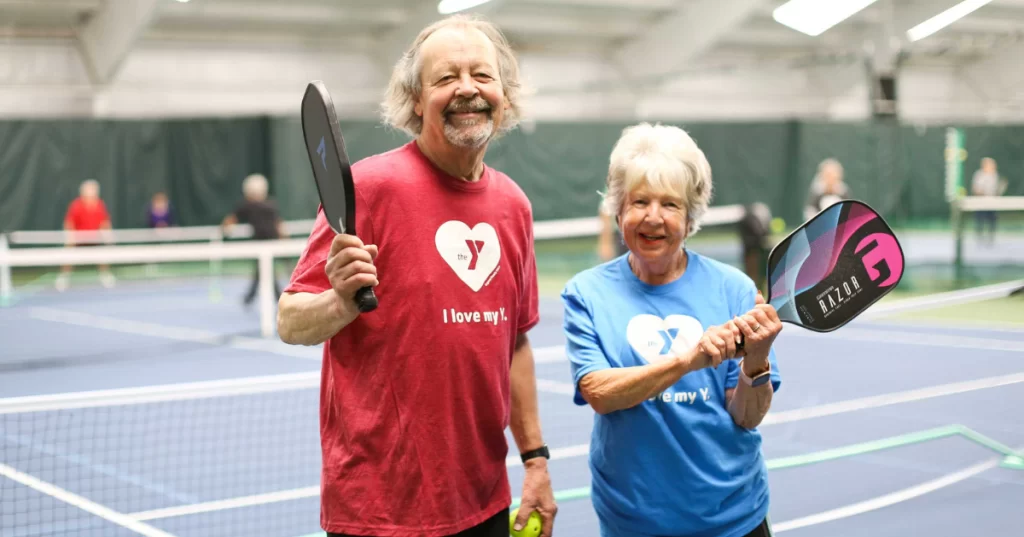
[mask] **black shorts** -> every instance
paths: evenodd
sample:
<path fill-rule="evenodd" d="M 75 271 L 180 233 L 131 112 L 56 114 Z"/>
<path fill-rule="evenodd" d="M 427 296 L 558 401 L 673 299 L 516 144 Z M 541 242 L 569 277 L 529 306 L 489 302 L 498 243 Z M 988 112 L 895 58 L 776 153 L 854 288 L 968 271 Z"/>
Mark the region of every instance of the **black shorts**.
<path fill-rule="evenodd" d="M 772 533 L 769 517 L 766 517 L 759 526 L 744 536 L 747 537 L 773 537 L 773 531 Z"/>
<path fill-rule="evenodd" d="M 478 525 L 453 535 L 449 537 L 509 537 L 509 526 L 510 508 L 505 508 L 497 514 Z M 346 534 L 331 533 L 327 532 L 326 537 L 357 537 Z"/>

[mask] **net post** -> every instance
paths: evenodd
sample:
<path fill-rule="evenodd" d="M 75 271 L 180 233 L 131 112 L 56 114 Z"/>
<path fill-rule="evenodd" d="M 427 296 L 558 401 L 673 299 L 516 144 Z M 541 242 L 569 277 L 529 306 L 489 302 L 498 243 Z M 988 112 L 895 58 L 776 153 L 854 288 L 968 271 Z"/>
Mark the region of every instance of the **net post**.
<path fill-rule="evenodd" d="M 219 226 L 211 235 L 210 245 L 211 249 L 210 264 L 209 268 L 210 274 L 209 301 L 213 303 L 219 303 L 222 297 L 220 283 L 222 271 L 221 247 L 223 244 L 223 231 Z"/>
<path fill-rule="evenodd" d="M 954 271 L 955 281 L 959 286 L 964 280 L 965 276 L 963 254 L 963 245 L 965 222 L 964 212 L 961 206 L 963 198 L 962 197 L 953 200 L 951 204 L 952 217 L 953 221 L 952 224 L 954 236 L 954 244 L 955 248 L 954 259 Z"/>
<path fill-rule="evenodd" d="M 6 307 L 10 305 L 13 291 L 13 287 L 11 273 L 11 268 L 9 260 L 9 248 L 8 239 L 6 233 L 0 233 L 0 307 Z"/>
<path fill-rule="evenodd" d="M 272 252 L 265 249 L 260 251 L 258 259 L 259 296 L 261 336 L 270 338 L 269 337 L 273 336 L 274 330 L 273 285 L 274 272 L 273 268 L 274 258 Z"/>

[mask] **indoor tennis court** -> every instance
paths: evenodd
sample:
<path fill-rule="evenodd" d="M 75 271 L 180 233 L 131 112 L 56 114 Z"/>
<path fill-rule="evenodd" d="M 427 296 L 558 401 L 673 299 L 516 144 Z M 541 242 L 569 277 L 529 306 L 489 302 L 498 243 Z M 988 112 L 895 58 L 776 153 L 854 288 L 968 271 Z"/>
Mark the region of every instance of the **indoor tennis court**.
<path fill-rule="evenodd" d="M 680 126 L 703 148 L 714 173 L 714 195 L 700 230 L 685 247 L 760 278 L 769 251 L 809 218 L 809 197 L 837 162 L 846 197 L 866 202 L 891 226 L 906 259 L 901 280 L 893 291 L 841 330 L 821 334 L 787 323 L 775 344 L 782 383 L 761 426 L 773 532 L 795 537 L 1018 535 L 1024 523 L 1024 176 L 1024 78 L 1016 55 L 1024 50 L 1024 0 L 833 0 L 478 0 L 462 10 L 485 15 L 505 32 L 531 90 L 529 113 L 518 127 L 489 146 L 485 162 L 513 178 L 531 203 L 541 321 L 531 332 L 540 415 L 558 511 L 554 537 L 599 537 L 588 458 L 595 411 L 574 403 L 560 295 L 569 278 L 606 261 L 599 208 L 613 146 L 625 127 L 644 121 Z M 149 537 L 322 537 L 320 409 L 322 346 L 286 345 L 277 334 L 278 289 L 285 285 L 306 247 L 319 202 L 298 109 L 308 81 L 323 80 L 331 91 L 352 161 L 393 150 L 409 138 L 380 124 L 379 108 L 393 63 L 422 27 L 461 7 L 455 2 L 324 0 L 0 0 L 0 537 L 144 536 Z M 231 221 L 255 176 L 262 177 L 281 219 L 278 237 L 266 240 L 254 225 Z M 65 222 L 88 183 L 97 187 L 112 222 L 109 231 L 68 231 Z M 511 431 L 506 430 L 513 508 L 519 505 L 525 473 Z M 666 391 L 646 404 L 677 404 L 698 394 Z M 756 212 L 763 248 L 747 247 L 749 221 Z"/>

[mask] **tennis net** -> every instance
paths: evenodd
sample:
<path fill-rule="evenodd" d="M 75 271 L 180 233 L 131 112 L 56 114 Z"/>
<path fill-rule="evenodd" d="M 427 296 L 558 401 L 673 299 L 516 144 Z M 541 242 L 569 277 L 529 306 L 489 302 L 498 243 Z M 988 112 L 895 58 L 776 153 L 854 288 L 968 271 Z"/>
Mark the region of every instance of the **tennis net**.
<path fill-rule="evenodd" d="M 0 429 L 3 443 L 0 467 L 0 526 L 5 537 L 143 535 L 149 537 L 263 535 L 290 537 L 318 530 L 319 510 L 318 372 L 267 377 L 15 398 L 0 400 Z"/>
<path fill-rule="evenodd" d="M 313 221 L 293 221 L 285 226 L 295 238 L 270 241 L 228 240 L 224 238 L 247 239 L 252 231 L 243 226 L 224 234 L 218 226 L 208 227 L 124 230 L 87 233 L 52 231 L 17 232 L 0 236 L 0 307 L 25 302 L 26 298 L 54 299 L 54 290 L 87 289 L 127 282 L 150 285 L 154 289 L 165 289 L 169 282 L 188 283 L 191 295 L 204 288 L 210 302 L 218 302 L 224 297 L 225 285 L 252 277 L 258 269 L 258 304 L 260 334 L 265 337 L 274 336 L 276 291 L 292 269 L 303 249 Z M 535 222 L 534 230 L 538 270 L 542 293 L 555 295 L 571 276 L 602 261 L 597 253 L 601 221 L 596 217 Z M 742 205 L 711 207 L 704 219 L 702 232 L 688 242 L 702 253 L 742 268 L 742 247 L 738 226 L 747 213 Z M 99 243 L 88 247 L 65 247 L 68 242 Z M 243 296 L 244 289 L 230 291 Z"/>
<path fill-rule="evenodd" d="M 1024 196 L 969 196 L 956 199 L 951 203 L 952 225 L 954 236 L 954 258 L 953 265 L 955 281 L 960 284 L 984 283 L 988 280 L 1010 277 L 1024 273 Z"/>

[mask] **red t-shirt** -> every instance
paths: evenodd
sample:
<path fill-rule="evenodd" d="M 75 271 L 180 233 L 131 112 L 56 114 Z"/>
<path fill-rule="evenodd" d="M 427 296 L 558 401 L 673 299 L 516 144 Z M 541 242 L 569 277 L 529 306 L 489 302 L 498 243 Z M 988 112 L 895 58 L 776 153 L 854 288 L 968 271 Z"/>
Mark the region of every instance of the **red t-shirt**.
<path fill-rule="evenodd" d="M 517 335 L 533 327 L 539 319 L 531 204 L 516 184 L 502 173 L 487 167 L 478 183 L 467 183 L 438 170 L 412 141 L 401 148 L 360 161 L 353 166 L 357 199 L 357 234 L 364 243 L 378 245 L 378 309 L 359 317 L 324 345 L 320 417 L 322 447 L 321 524 L 328 532 L 398 537 L 450 535 L 479 524 L 512 502 L 506 467 L 508 447 L 504 433 L 510 418 L 510 366 Z M 320 210 L 307 246 L 298 262 L 286 292 L 319 293 L 331 288 L 324 272 L 333 233 Z"/>
<path fill-rule="evenodd" d="M 109 215 L 103 201 L 99 199 L 92 203 L 87 203 L 81 198 L 76 198 L 69 206 L 65 217 L 65 221 L 70 222 L 74 229 L 78 231 L 92 231 L 99 230 L 103 224 L 109 220 Z"/>

